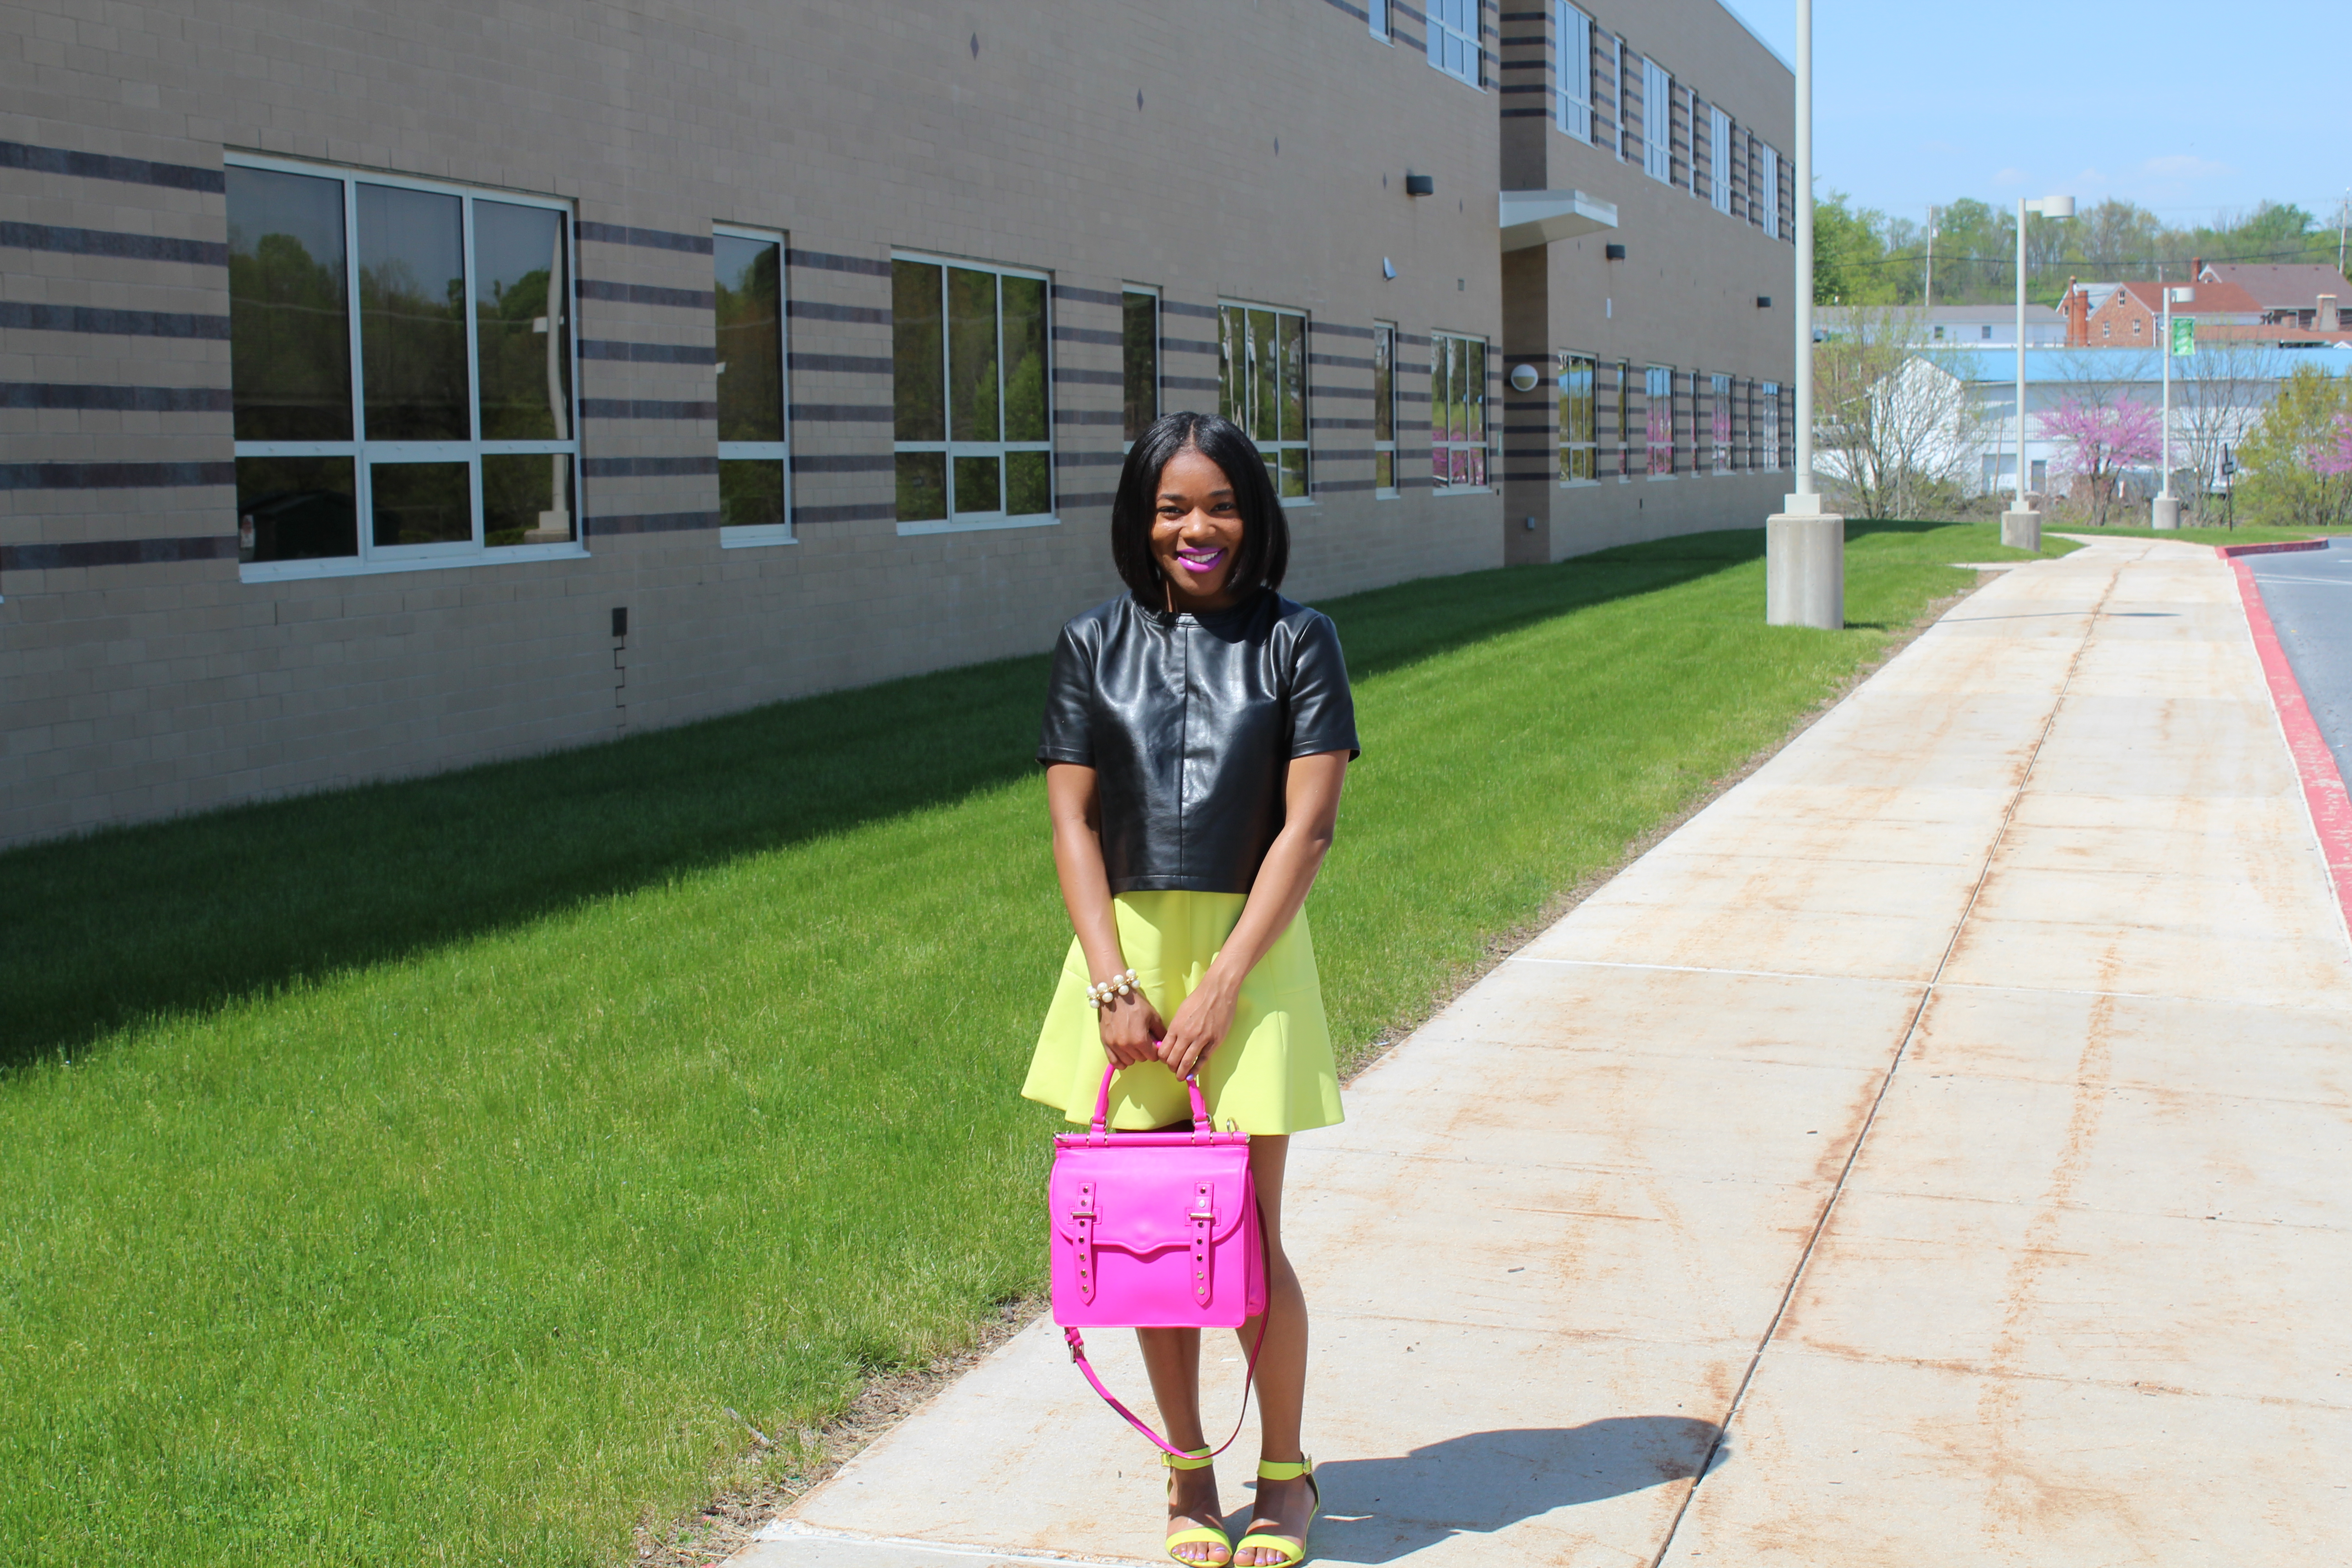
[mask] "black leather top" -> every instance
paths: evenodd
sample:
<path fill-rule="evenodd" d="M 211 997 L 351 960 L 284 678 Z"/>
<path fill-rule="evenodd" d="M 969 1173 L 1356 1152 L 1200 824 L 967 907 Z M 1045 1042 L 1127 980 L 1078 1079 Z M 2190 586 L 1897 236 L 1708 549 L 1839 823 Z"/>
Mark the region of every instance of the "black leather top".
<path fill-rule="evenodd" d="M 1287 763 L 1295 757 L 1340 751 L 1360 754 L 1349 688 L 1336 628 L 1321 613 L 1263 589 L 1243 604 L 1198 616 L 1150 610 L 1125 595 L 1068 622 L 1055 652 L 1038 761 L 1084 764 L 1097 769 L 1102 847 L 1111 892 L 1178 889 L 1247 893 L 1284 821 Z"/>

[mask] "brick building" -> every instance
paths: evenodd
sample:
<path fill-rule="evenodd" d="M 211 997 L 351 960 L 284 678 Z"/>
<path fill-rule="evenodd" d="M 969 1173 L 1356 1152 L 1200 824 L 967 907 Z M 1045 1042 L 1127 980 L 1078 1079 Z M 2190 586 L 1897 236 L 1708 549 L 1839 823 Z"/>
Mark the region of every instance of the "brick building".
<path fill-rule="evenodd" d="M 1250 424 L 1286 498 L 1301 598 L 1760 519 L 1786 489 L 1791 203 L 1789 71 L 1714 0 L 1503 11 L 1477 0 L 1359 9 L 1339 0 L 925 7 L 697 0 L 671 5 L 161 0 L 31 0 L 0 20 L 0 842 L 589 742 L 794 695 L 1045 647 L 1066 616 L 1116 591 L 1102 533 L 1126 436 L 1158 409 L 1220 406 Z"/>

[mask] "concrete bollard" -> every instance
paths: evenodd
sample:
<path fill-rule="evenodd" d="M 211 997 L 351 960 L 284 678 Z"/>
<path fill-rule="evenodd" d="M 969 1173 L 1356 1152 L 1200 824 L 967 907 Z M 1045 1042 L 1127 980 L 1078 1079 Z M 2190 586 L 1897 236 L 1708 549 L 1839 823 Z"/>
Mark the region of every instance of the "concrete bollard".
<path fill-rule="evenodd" d="M 2001 542 L 2004 546 L 2039 552 L 2041 546 L 2041 512 L 2032 510 L 2004 510 L 2001 514 Z"/>
<path fill-rule="evenodd" d="M 2151 500 L 2151 529 L 2158 531 L 2178 531 L 2180 527 L 2181 502 L 2178 497 L 2159 496 Z"/>
<path fill-rule="evenodd" d="M 1842 516 L 1815 513 L 1778 513 L 1768 518 L 1768 625 L 1801 626 L 1835 630 L 1843 628 L 1843 520 Z"/>

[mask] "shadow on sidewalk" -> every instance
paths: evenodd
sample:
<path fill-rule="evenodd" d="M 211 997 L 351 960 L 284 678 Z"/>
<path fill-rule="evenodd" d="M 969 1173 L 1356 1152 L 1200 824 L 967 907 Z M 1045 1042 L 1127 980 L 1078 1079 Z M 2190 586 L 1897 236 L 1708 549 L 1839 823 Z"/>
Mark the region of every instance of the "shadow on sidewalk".
<path fill-rule="evenodd" d="M 1715 1423 L 1675 1415 L 1603 1418 L 1570 1428 L 1513 1429 L 1467 1434 L 1414 1449 L 1402 1457 L 1334 1461 L 1317 1467 L 1326 1506 L 1312 1532 L 1316 1558 L 1365 1563 L 1390 1563 L 1457 1535 L 1491 1533 L 1552 1510 L 1635 1492 L 1696 1475 L 1720 1432 Z M 1234 1521 L 1237 1527 L 1248 1521 L 1244 1510 Z"/>

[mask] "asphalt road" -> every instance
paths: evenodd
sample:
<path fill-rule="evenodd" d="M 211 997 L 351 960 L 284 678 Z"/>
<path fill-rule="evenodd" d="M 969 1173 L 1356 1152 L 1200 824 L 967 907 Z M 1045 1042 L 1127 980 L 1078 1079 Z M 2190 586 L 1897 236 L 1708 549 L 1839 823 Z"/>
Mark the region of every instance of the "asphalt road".
<path fill-rule="evenodd" d="M 2288 552 L 2245 557 L 2291 665 L 2342 775 L 2352 780 L 2352 539 L 2338 538 L 2325 551 Z"/>

